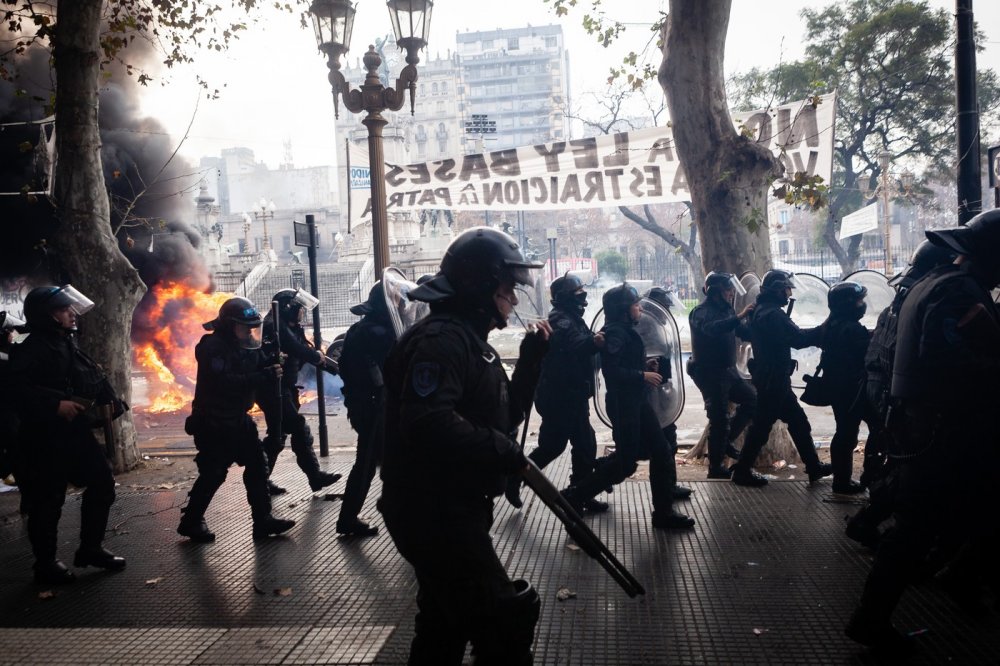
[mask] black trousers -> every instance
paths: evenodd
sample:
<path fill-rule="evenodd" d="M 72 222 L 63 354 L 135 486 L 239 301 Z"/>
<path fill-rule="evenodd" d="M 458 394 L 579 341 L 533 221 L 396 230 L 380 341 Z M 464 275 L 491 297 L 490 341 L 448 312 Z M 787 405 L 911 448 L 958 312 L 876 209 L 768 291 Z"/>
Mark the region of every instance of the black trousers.
<path fill-rule="evenodd" d="M 808 419 L 791 387 L 788 376 L 773 377 L 760 379 L 754 378 L 754 385 L 757 390 L 757 403 L 753 418 L 739 459 L 733 469 L 740 471 L 751 471 L 758 455 L 767 442 L 773 425 L 779 420 L 785 422 L 796 449 L 808 472 L 814 470 L 820 463 L 811 434 L 811 428 Z"/>
<path fill-rule="evenodd" d="M 222 421 L 210 421 L 200 424 L 194 435 L 195 446 L 198 451 L 195 460 L 199 474 L 189 494 L 189 502 L 184 513 L 185 520 L 200 520 L 217 490 L 225 481 L 229 469 L 234 463 L 243 467 L 243 481 L 254 522 L 271 516 L 271 498 L 267 488 L 268 464 L 255 424 L 250 416 L 245 415 L 241 418 Z"/>
<path fill-rule="evenodd" d="M 291 448 L 296 457 L 296 461 L 299 467 L 311 481 L 321 469 L 313 447 L 314 438 L 304 416 L 299 413 L 299 395 L 297 389 L 284 387 L 285 394 L 280 398 L 274 393 L 258 396 L 258 403 L 264 413 L 266 426 L 266 435 L 264 441 L 264 450 L 267 456 L 269 472 L 273 470 L 279 455 L 284 448 L 286 435 L 291 435 Z"/>
<path fill-rule="evenodd" d="M 348 525 L 357 520 L 368 493 L 377 468 L 381 461 L 384 429 L 382 419 L 383 412 L 380 404 L 372 404 L 368 410 L 353 410 L 349 416 L 350 423 L 358 435 L 358 442 L 355 462 L 348 476 L 338 522 L 343 525 Z"/>
<path fill-rule="evenodd" d="M 752 419 L 757 403 L 757 394 L 753 386 L 739 374 L 735 368 L 723 368 L 708 367 L 697 369 L 691 376 L 702 394 L 709 423 L 708 444 L 708 454 L 710 466 L 714 468 L 722 466 L 728 445 L 737 439 Z M 729 403 L 737 403 L 737 408 L 731 419 L 729 412 Z"/>
<path fill-rule="evenodd" d="M 578 496 L 585 499 L 593 497 L 606 488 L 622 482 L 635 472 L 639 460 L 648 459 L 650 463 L 650 481 L 653 509 L 668 514 L 672 512 L 673 488 L 676 484 L 676 466 L 674 455 L 654 412 L 643 395 L 633 396 L 620 396 L 615 393 L 607 393 L 606 398 L 607 412 L 612 422 L 612 434 L 615 445 L 615 452 L 596 460 L 594 472 L 583 479 L 575 487 Z"/>
<path fill-rule="evenodd" d="M 461 664 L 467 643 L 471 643 L 477 664 L 516 665 L 532 663 L 531 647 L 538 615 L 538 602 L 520 599 L 517 588 L 506 572 L 494 549 L 490 533 L 492 522 L 492 502 L 484 499 L 480 507 L 463 507 L 455 513 L 424 505 L 416 498 L 406 506 L 383 497 L 379 503 L 386 527 L 400 553 L 414 568 L 419 587 L 417 595 L 418 611 L 409 661 L 410 666 L 448 666 Z"/>
<path fill-rule="evenodd" d="M 831 459 L 833 467 L 833 485 L 845 485 L 850 482 L 853 470 L 853 451 L 857 444 L 860 422 L 865 421 L 873 440 L 880 428 L 877 414 L 865 397 L 863 384 L 837 392 L 838 398 L 833 401 L 832 408 L 835 417 L 836 429 L 831 442 Z M 865 458 L 867 460 L 868 455 L 867 444 Z"/>
<path fill-rule="evenodd" d="M 85 488 L 82 497 L 80 539 L 82 549 L 99 548 L 104 538 L 110 509 L 115 499 L 114 479 L 111 466 L 102 448 L 87 425 L 75 423 L 64 428 L 58 428 L 59 436 L 56 440 L 44 437 L 32 437 L 31 429 L 22 429 L 17 469 L 18 479 L 27 516 L 27 529 L 33 552 L 37 561 L 46 562 L 56 558 L 58 536 L 57 531 L 68 484 Z"/>
<path fill-rule="evenodd" d="M 582 405 L 571 408 L 549 408 L 543 413 L 538 435 L 538 446 L 528 457 L 541 469 L 557 458 L 565 451 L 568 441 L 571 446 L 571 467 L 570 485 L 576 484 L 594 469 L 597 449 L 596 436 L 591 424 L 588 405 L 585 400 Z"/>

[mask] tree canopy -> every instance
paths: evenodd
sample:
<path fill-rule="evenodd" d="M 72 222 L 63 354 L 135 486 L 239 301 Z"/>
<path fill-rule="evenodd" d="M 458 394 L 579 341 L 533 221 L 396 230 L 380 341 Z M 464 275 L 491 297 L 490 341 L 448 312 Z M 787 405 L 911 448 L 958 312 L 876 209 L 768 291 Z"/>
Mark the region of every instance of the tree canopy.
<path fill-rule="evenodd" d="M 759 108 L 770 103 L 837 91 L 834 189 L 822 235 L 846 271 L 852 270 L 857 260 L 862 236 L 852 236 L 845 248 L 836 238 L 841 217 L 862 205 L 857 181 L 880 176 L 879 153 L 888 150 L 892 161 L 921 168 L 925 180 L 953 174 L 955 126 L 952 18 L 943 10 L 931 10 L 925 1 L 895 0 L 852 0 L 819 9 L 805 9 L 800 12 L 806 23 L 806 50 L 804 58 L 765 70 L 756 69 L 729 78 L 728 94 L 738 108 Z M 980 71 L 978 89 L 982 111 L 995 115 L 1000 95 L 1000 86 L 993 70 Z"/>

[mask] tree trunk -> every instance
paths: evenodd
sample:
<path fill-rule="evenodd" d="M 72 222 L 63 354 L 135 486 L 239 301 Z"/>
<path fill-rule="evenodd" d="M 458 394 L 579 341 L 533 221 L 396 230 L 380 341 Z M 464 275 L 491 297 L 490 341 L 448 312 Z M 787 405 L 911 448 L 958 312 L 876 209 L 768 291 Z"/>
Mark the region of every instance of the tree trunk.
<path fill-rule="evenodd" d="M 131 353 L 130 336 L 133 310 L 146 290 L 137 272 L 121 252 L 111 232 L 109 204 L 102 169 L 98 120 L 98 92 L 100 84 L 100 43 L 102 0 L 59 0 L 54 45 L 54 64 L 57 82 L 56 107 L 56 163 L 54 193 L 59 225 L 51 243 L 57 251 L 63 277 L 95 302 L 96 307 L 81 319 L 81 347 L 105 368 L 114 387 L 129 403 L 131 399 Z M 132 415 L 128 412 L 116 422 L 117 449 L 114 464 L 117 472 L 134 466 L 139 457 Z"/>
<path fill-rule="evenodd" d="M 663 57 L 658 73 L 658 80 L 666 95 L 678 157 L 685 171 L 695 219 L 699 225 L 702 261 L 705 271 L 723 271 L 738 274 L 751 270 L 762 276 L 771 266 L 767 213 L 767 188 L 773 178 L 782 175 L 782 166 L 768 150 L 736 132 L 728 106 L 725 88 L 724 49 L 732 0 L 704 0 L 697 2 L 670 0 L 669 13 L 662 30 Z M 789 437 L 775 435 L 785 430 L 782 424 L 772 432 L 768 447 L 772 456 L 791 460 L 796 454 Z"/>
<path fill-rule="evenodd" d="M 740 273 L 751 270 L 761 274 L 771 267 L 766 199 L 768 182 L 782 173 L 780 164 L 768 150 L 736 132 L 726 99 L 723 63 L 731 0 L 707 0 L 697 3 L 671 0 L 669 14 L 663 28 L 663 57 L 658 76 L 667 98 L 678 156 L 683 165 L 692 199 L 694 218 L 698 221 L 704 269 Z"/>

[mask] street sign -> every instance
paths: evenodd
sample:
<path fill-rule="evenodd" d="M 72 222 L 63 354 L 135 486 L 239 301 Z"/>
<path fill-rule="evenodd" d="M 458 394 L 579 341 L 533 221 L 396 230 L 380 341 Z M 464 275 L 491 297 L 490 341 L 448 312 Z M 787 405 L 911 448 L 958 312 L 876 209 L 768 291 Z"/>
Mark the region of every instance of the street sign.
<path fill-rule="evenodd" d="M 293 222 L 294 238 L 294 245 L 302 247 L 311 247 L 308 225 L 306 223 L 295 221 Z"/>

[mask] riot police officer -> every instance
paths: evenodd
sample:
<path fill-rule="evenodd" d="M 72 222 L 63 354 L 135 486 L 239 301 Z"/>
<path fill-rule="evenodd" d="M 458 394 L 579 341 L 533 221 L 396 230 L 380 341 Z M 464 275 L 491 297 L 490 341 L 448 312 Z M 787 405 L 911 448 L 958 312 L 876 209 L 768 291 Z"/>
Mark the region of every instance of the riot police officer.
<path fill-rule="evenodd" d="M 693 527 L 695 520 L 673 509 L 676 469 L 674 456 L 645 393 L 646 386 L 659 387 L 663 380 L 656 358 L 647 361 L 643 342 L 635 327 L 641 316 L 640 298 L 634 287 L 624 283 L 606 291 L 602 299 L 605 316 L 605 344 L 601 351 L 601 370 L 607 386 L 605 404 L 611 422 L 615 449 L 613 453 L 597 460 L 594 472 L 563 492 L 566 499 L 576 507 L 602 490 L 625 480 L 635 472 L 639 459 L 647 459 L 651 462 L 649 475 L 653 509 L 652 524 L 654 528 L 681 529 Z"/>
<path fill-rule="evenodd" d="M 892 462 L 887 456 L 887 447 L 890 436 L 885 428 L 890 406 L 889 392 L 891 384 L 893 362 L 896 346 L 896 331 L 899 311 L 911 288 L 932 269 L 952 263 L 957 255 L 951 249 L 933 244 L 925 239 L 913 253 L 906 269 L 888 282 L 897 290 L 893 302 L 880 313 L 865 355 L 866 392 L 869 409 L 875 416 L 875 424 L 869 423 L 869 437 L 866 445 L 861 484 L 869 488 L 869 502 L 848 521 L 845 532 L 847 536 L 874 549 L 880 537 L 879 525 L 891 516 L 895 477 Z"/>
<path fill-rule="evenodd" d="M 215 493 L 225 480 L 233 463 L 243 467 L 243 481 L 253 520 L 253 538 L 257 540 L 285 532 L 295 525 L 294 521 L 275 518 L 271 513 L 271 499 L 267 486 L 268 464 L 255 423 L 248 413 L 254 402 L 254 393 L 263 381 L 275 381 L 283 375 L 278 359 L 265 357 L 261 350 L 261 334 L 262 318 L 253 303 L 244 298 L 231 298 L 221 306 L 216 319 L 203 325 L 211 333 L 204 335 L 195 348 L 198 370 L 192 412 L 185 425 L 186 433 L 193 435 L 197 453 L 195 460 L 199 474 L 190 492 L 177 532 L 197 542 L 213 542 L 216 535 L 207 528 L 205 513 Z"/>
<path fill-rule="evenodd" d="M 837 428 L 829 446 L 833 469 L 833 493 L 852 495 L 863 492 L 865 487 L 852 479 L 853 450 L 856 446 L 860 423 L 864 420 L 870 433 L 877 433 L 877 417 L 866 399 L 864 359 L 870 341 L 870 333 L 860 322 L 866 311 L 867 288 L 855 282 L 848 281 L 835 284 L 827 294 L 830 314 L 826 321 L 821 344 L 822 353 L 820 362 L 825 380 L 831 388 L 832 400 L 831 404 Z"/>
<path fill-rule="evenodd" d="M 757 392 L 757 404 L 740 457 L 733 467 L 732 481 L 738 485 L 758 487 L 767 484 L 767 479 L 753 471 L 754 462 L 767 441 L 773 425 L 779 419 L 787 424 L 789 434 L 806 468 L 810 484 L 832 473 L 832 465 L 820 462 L 811 434 L 811 428 L 806 415 L 792 390 L 790 378 L 794 368 L 789 349 L 819 345 L 822 338 L 822 327 L 803 330 L 798 327 L 783 308 L 789 301 L 793 288 L 792 273 L 780 270 L 770 270 L 763 277 L 760 292 L 749 320 L 753 356 L 751 368 L 752 381 Z"/>
<path fill-rule="evenodd" d="M 92 566 L 112 570 L 124 569 L 126 562 L 102 546 L 110 509 L 115 499 L 114 481 L 111 466 L 93 433 L 87 404 L 113 399 L 101 393 L 110 389 L 103 371 L 78 348 L 76 342 L 77 318 L 95 305 L 71 285 L 36 287 L 25 298 L 24 311 L 30 333 L 26 340 L 11 349 L 11 370 L 20 425 L 17 476 L 27 512 L 27 531 L 35 558 L 34 577 L 38 583 L 59 584 L 72 582 L 76 577 L 57 557 L 57 529 L 68 483 L 85 488 L 81 506 L 80 548 L 75 552 L 74 565 L 78 567 Z"/>
<path fill-rule="evenodd" d="M 272 302 L 277 302 L 279 322 L 274 322 L 273 312 L 268 312 L 263 321 L 263 349 L 266 356 L 273 357 L 279 352 L 285 356 L 280 382 L 267 380 L 258 387 L 257 402 L 264 413 L 267 429 L 264 446 L 268 461 L 268 474 L 272 473 L 288 433 L 291 437 L 291 447 L 299 467 L 306 475 L 312 492 L 316 492 L 340 479 L 342 475 L 322 471 L 313 448 L 313 437 L 304 416 L 299 413 L 299 390 L 297 384 L 298 372 L 305 363 L 323 367 L 329 360 L 307 340 L 302 325 L 307 311 L 317 307 L 318 299 L 300 289 L 282 289 L 273 296 Z M 268 490 L 273 495 L 284 494 L 286 490 L 268 479 Z"/>
<path fill-rule="evenodd" d="M 546 321 L 524 339 L 512 379 L 508 380 L 497 352 L 486 342 L 489 330 L 504 327 L 517 301 L 514 285 L 531 283 L 530 270 L 541 266 L 525 260 L 515 240 L 497 230 L 481 227 L 467 230 L 452 240 L 437 276 L 409 293 L 409 298 L 430 303 L 431 314 L 407 330 L 390 352 L 385 365 L 386 400 L 383 493 L 378 504 L 386 527 L 401 555 L 413 565 L 419 586 L 417 598 L 418 612 L 409 663 L 433 665 L 461 664 L 467 643 L 471 642 L 478 663 L 517 665 L 532 663 L 531 647 L 540 606 L 539 596 L 527 581 L 511 581 L 496 553 L 489 532 L 493 519 L 493 498 L 503 493 L 506 477 L 528 464 L 512 434 L 530 407 L 550 329 Z"/>
<path fill-rule="evenodd" d="M 935 541 L 951 545 L 995 538 L 994 490 L 998 481 L 994 466 L 982 464 L 995 453 L 996 421 L 988 416 L 995 412 L 995 384 L 1000 365 L 1000 318 L 989 291 L 1000 284 L 1000 209 L 977 214 L 965 227 L 925 232 L 930 242 L 959 253 L 955 263 L 935 268 L 911 288 L 899 313 L 891 390 L 893 449 L 900 470 L 894 505 L 894 524 L 882 538 L 859 605 L 846 627 L 846 635 L 861 644 L 882 648 L 901 647 L 905 639 L 893 627 L 890 617 L 903 592 L 922 568 L 921 564 Z"/>
<path fill-rule="evenodd" d="M 336 530 L 340 534 L 365 537 L 377 535 L 379 529 L 359 519 L 359 515 L 382 454 L 384 395 L 383 365 L 396 337 L 389 315 L 382 283 L 378 281 L 370 290 L 367 301 L 351 308 L 351 313 L 364 316 L 347 330 L 340 357 L 339 372 L 344 382 L 343 393 L 348 420 L 358 436 L 356 460 L 348 476 Z"/>
<path fill-rule="evenodd" d="M 750 331 L 743 319 L 754 309 L 754 304 L 748 304 L 738 315 L 733 308 L 737 281 L 731 273 L 711 272 L 706 277 L 702 289 L 707 298 L 692 310 L 689 316 L 691 332 L 692 355 L 688 365 L 689 374 L 702 394 L 709 423 L 708 434 L 709 479 L 729 479 L 733 472 L 722 464 L 727 455 L 736 460 L 740 454 L 733 444 L 749 423 L 756 407 L 757 398 L 755 389 L 736 369 L 737 347 L 736 335 L 745 340 L 750 340 Z M 737 404 L 733 417 L 729 416 L 729 403 Z"/>
<path fill-rule="evenodd" d="M 535 400 L 535 409 L 542 418 L 538 436 L 538 447 L 528 456 L 539 468 L 543 468 L 562 454 L 569 440 L 571 444 L 572 468 L 570 479 L 571 485 L 593 471 L 597 448 L 595 432 L 590 424 L 589 400 L 594 396 L 594 356 L 605 341 L 602 333 L 593 334 L 583 318 L 587 305 L 587 294 L 580 279 L 569 273 L 552 281 L 550 288 L 552 309 L 548 317 L 552 330 L 549 351 L 544 359 Z M 506 496 L 513 506 L 520 508 L 522 504 L 519 494 L 521 476 L 515 475 L 508 480 Z M 608 510 L 607 503 L 589 497 L 582 506 L 585 511 L 596 513 Z"/>

